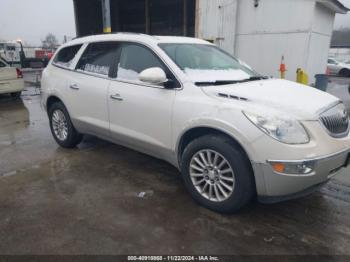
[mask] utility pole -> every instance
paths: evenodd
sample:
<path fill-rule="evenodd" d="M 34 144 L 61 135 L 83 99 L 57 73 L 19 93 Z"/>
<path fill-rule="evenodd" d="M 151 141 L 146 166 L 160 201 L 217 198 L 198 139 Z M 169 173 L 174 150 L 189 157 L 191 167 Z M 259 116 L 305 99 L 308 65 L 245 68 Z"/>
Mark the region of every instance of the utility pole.
<path fill-rule="evenodd" d="M 23 45 L 22 40 L 18 40 L 15 42 L 19 43 L 21 48 L 20 53 L 20 60 L 21 68 L 24 68 L 25 66 L 25 65 L 24 61 L 26 57 L 25 56 Z"/>
<path fill-rule="evenodd" d="M 111 23 L 110 6 L 110 0 L 103 0 L 101 1 L 102 5 L 102 9 L 103 25 L 103 33 L 111 33 Z"/>

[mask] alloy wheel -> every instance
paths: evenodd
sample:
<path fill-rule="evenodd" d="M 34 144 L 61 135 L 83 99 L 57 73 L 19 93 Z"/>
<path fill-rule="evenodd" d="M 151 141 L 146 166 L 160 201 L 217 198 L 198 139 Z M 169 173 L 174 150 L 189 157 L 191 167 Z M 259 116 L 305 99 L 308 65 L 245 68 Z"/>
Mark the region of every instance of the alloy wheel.
<path fill-rule="evenodd" d="M 202 196 L 211 201 L 217 202 L 221 202 L 227 200 L 231 196 L 234 191 L 235 187 L 235 178 L 233 170 L 227 159 L 219 153 L 213 150 L 206 149 L 198 152 L 193 156 L 190 162 L 190 176 L 193 184 L 196 189 Z"/>
<path fill-rule="evenodd" d="M 64 114 L 61 110 L 55 110 L 52 115 L 52 125 L 54 133 L 57 139 L 58 139 L 61 141 L 63 141 L 67 139 L 68 135 L 68 125 L 67 120 Z"/>

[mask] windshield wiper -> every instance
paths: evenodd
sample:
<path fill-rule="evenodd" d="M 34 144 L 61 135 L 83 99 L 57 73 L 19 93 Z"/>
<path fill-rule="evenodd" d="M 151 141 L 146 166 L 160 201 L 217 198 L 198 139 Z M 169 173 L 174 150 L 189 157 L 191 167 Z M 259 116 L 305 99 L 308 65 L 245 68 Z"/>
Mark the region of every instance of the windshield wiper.
<path fill-rule="evenodd" d="M 242 80 L 242 82 L 256 81 L 261 80 L 265 80 L 269 78 L 266 76 L 253 76 L 245 80 Z"/>
<path fill-rule="evenodd" d="M 238 83 L 238 81 L 233 80 L 229 80 L 225 81 L 221 80 L 220 81 L 204 82 L 195 82 L 195 85 L 199 86 L 203 86 L 218 85 L 225 85 Z"/>
<path fill-rule="evenodd" d="M 225 85 L 241 83 L 255 81 L 268 79 L 268 77 L 264 76 L 253 76 L 251 77 L 246 79 L 238 80 L 221 80 L 210 82 L 195 82 L 195 85 L 200 86 L 221 85 Z"/>

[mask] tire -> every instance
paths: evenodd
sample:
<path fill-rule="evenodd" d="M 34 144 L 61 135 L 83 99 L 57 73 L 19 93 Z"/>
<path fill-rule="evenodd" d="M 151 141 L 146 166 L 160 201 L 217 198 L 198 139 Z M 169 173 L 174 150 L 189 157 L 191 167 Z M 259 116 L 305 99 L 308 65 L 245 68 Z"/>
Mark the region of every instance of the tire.
<path fill-rule="evenodd" d="M 60 102 L 56 102 L 49 108 L 48 112 L 51 132 L 55 140 L 61 147 L 66 148 L 73 148 L 77 146 L 81 142 L 83 137 L 74 127 L 72 123 L 68 112 L 64 105 Z M 60 126 L 61 127 L 57 127 L 57 125 Z"/>
<path fill-rule="evenodd" d="M 19 92 L 15 92 L 10 94 L 11 96 L 12 97 L 16 99 L 20 98 L 22 92 L 21 91 Z"/>
<path fill-rule="evenodd" d="M 206 135 L 192 141 L 185 149 L 181 161 L 181 171 L 184 183 L 187 189 L 195 201 L 207 208 L 222 213 L 233 213 L 238 211 L 252 200 L 256 194 L 255 181 L 251 165 L 245 154 L 231 139 L 224 136 L 216 135 Z M 203 157 L 209 151 L 212 164 L 215 160 L 215 154 L 218 154 L 215 165 L 216 169 L 209 171 L 205 169 L 203 174 L 210 174 L 203 178 L 205 181 L 196 186 L 194 185 L 202 180 L 202 176 L 195 173 L 203 173 L 197 168 L 203 169 L 195 159 L 196 158 L 203 164 L 200 154 L 201 152 Z M 217 169 L 222 160 L 226 160 L 227 164 L 225 164 L 219 169 Z M 210 187 L 212 187 L 211 195 L 218 193 L 218 197 L 210 197 Z M 231 192 L 222 184 L 223 182 L 232 189 Z M 226 197 L 222 192 L 222 188 L 226 192 Z M 231 168 L 232 172 L 224 173 Z M 235 181 L 228 181 L 228 178 L 233 179 Z M 214 178 L 216 172 L 218 177 Z M 207 154 L 206 160 L 209 163 Z M 214 185 L 210 183 L 215 183 L 216 191 Z M 199 192 L 204 189 L 204 193 Z"/>
<path fill-rule="evenodd" d="M 350 70 L 348 69 L 343 69 L 339 72 L 339 76 L 346 77 L 350 77 Z"/>

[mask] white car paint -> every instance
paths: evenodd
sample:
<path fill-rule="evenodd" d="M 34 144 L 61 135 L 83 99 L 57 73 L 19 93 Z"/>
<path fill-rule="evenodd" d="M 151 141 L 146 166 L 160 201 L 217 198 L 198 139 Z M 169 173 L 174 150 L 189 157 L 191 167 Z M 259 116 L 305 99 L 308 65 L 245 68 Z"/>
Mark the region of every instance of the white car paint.
<path fill-rule="evenodd" d="M 19 47 L 17 43 L 11 42 L 0 42 L 0 57 L 4 59 L 9 63 L 18 63 L 20 62 L 20 58 Z"/>
<path fill-rule="evenodd" d="M 346 63 L 340 62 L 332 58 L 328 58 L 328 62 L 327 66 L 328 70 L 331 75 L 339 75 L 346 76 L 350 77 L 350 64 L 345 62 Z M 346 73 L 343 73 L 344 72 Z"/>
<path fill-rule="evenodd" d="M 16 93 L 20 92 L 24 90 L 24 81 L 22 77 L 23 76 L 18 75 L 17 70 L 19 70 L 14 67 L 10 67 L 4 60 L 0 59 L 0 94 L 9 94 Z"/>
<path fill-rule="evenodd" d="M 42 82 L 42 105 L 46 108 L 49 97 L 56 97 L 64 103 L 72 119 L 74 126 L 82 133 L 92 134 L 165 160 L 179 168 L 179 150 L 182 136 L 191 129 L 205 127 L 214 129 L 229 135 L 240 144 L 248 156 L 254 171 L 257 193 L 260 198 L 291 196 L 327 181 L 339 167 L 344 165 L 350 150 L 350 137 L 348 132 L 340 138 L 332 137 L 319 120 L 322 113 L 335 107 L 340 101 L 333 96 L 310 87 L 283 80 L 272 79 L 221 86 L 210 86 L 200 87 L 195 85 L 192 78 L 177 66 L 172 60 L 158 45 L 162 43 L 184 43 L 204 45 L 210 45 L 210 43 L 198 39 L 179 37 L 155 37 L 138 34 L 110 34 L 76 39 L 61 47 L 58 52 L 65 47 L 80 44 L 84 45 L 66 69 L 50 63 L 43 73 Z M 120 79 L 113 79 L 75 71 L 80 56 L 88 44 L 103 41 L 125 41 L 139 43 L 151 49 L 165 63 L 180 82 L 181 87 L 174 89 L 166 89 L 161 86 Z M 286 144 L 271 138 L 255 126 L 243 113 L 245 111 L 268 115 L 277 115 L 299 121 L 308 133 L 311 141 L 301 144 Z M 276 173 L 268 162 L 275 161 L 298 162 L 311 161 L 315 163 L 315 169 L 313 173 L 303 176 Z"/>

